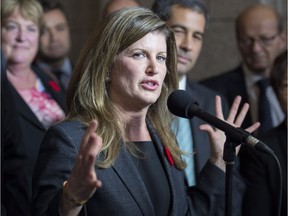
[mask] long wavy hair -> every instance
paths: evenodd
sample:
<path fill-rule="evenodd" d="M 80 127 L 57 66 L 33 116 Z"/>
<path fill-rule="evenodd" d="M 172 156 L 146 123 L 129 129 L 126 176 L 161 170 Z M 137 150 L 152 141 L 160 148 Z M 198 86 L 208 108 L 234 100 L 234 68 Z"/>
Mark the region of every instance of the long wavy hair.
<path fill-rule="evenodd" d="M 97 165 L 102 168 L 110 167 L 114 163 L 124 138 L 125 125 L 123 125 L 116 108 L 109 98 L 108 89 L 109 82 L 105 82 L 105 78 L 108 77 L 116 56 L 125 49 L 146 35 L 151 32 L 157 31 L 165 35 L 167 47 L 167 62 L 166 60 L 167 73 L 163 84 L 161 93 L 157 101 L 149 107 L 147 117 L 157 132 L 164 146 L 168 147 L 177 167 L 183 169 L 185 165 L 181 158 L 181 150 L 178 148 L 175 137 L 170 128 L 171 122 L 173 118 L 168 109 L 166 104 L 168 96 L 172 91 L 178 88 L 178 79 L 176 67 L 177 62 L 175 41 L 173 33 L 160 18 L 148 8 L 136 8 L 124 9 L 111 14 L 100 23 L 90 35 L 84 47 L 76 64 L 68 89 L 67 95 L 68 119 L 76 119 L 86 124 L 96 118 L 99 124 L 96 133 L 102 137 L 103 147 L 101 151 L 106 156 Z M 130 151 L 133 147 L 133 143 L 124 143 Z"/>

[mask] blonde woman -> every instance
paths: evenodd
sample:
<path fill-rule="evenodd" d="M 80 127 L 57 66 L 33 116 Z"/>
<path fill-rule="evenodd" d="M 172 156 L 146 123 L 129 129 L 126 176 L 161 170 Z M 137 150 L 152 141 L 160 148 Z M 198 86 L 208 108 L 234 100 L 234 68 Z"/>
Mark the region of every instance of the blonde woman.
<path fill-rule="evenodd" d="M 160 18 L 148 9 L 140 8 L 120 10 L 110 15 L 97 27 L 88 40 L 77 64 L 68 88 L 68 116 L 67 120 L 50 129 L 45 136 L 35 171 L 35 186 L 33 215 L 70 215 L 191 215 L 208 215 L 213 214 L 219 202 L 224 201 L 224 187 L 225 175 L 222 169 L 222 152 L 214 151 L 211 158 L 218 159 L 208 163 L 203 172 L 218 172 L 219 178 L 215 183 L 203 178 L 197 186 L 188 190 L 185 185 L 183 171 L 185 164 L 180 157 L 182 153 L 170 128 L 172 117 L 166 106 L 168 95 L 177 88 L 176 55 L 175 39 L 172 32 Z M 214 146 L 223 146 L 225 139 L 224 134 L 206 125 L 205 130 L 209 131 Z M 238 107 L 236 103 L 229 117 L 229 123 L 241 124 L 247 108 L 241 111 L 240 118 L 235 119 Z M 217 102 L 218 114 L 221 119 L 221 102 L 218 97 Z M 249 130 L 254 130 L 257 126 L 253 125 Z"/>
<path fill-rule="evenodd" d="M 25 186 L 29 193 L 29 200 L 31 199 L 32 193 L 32 175 L 40 146 L 44 134 L 48 127 L 64 118 L 65 102 L 65 93 L 51 75 L 31 65 L 37 52 L 42 23 L 42 18 L 43 12 L 39 3 L 35 0 L 1 0 L 1 45 L 4 56 L 7 62 L 7 77 L 12 89 L 12 96 L 17 106 L 15 115 L 19 115 L 19 124 L 22 136 L 21 141 L 21 146 L 26 162 L 27 170 L 26 174 L 30 182 Z M 14 203 L 10 203 L 12 207 Z"/>

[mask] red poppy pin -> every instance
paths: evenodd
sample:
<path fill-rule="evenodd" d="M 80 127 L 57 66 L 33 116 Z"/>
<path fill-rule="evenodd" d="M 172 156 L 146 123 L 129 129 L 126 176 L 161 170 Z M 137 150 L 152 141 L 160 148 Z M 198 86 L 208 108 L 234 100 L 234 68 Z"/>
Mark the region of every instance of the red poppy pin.
<path fill-rule="evenodd" d="M 48 83 L 52 89 L 56 92 L 60 92 L 60 88 L 58 84 L 54 81 L 49 81 Z"/>
<path fill-rule="evenodd" d="M 171 166 L 174 166 L 174 161 L 171 155 L 169 148 L 166 146 L 164 147 L 166 156 Z"/>

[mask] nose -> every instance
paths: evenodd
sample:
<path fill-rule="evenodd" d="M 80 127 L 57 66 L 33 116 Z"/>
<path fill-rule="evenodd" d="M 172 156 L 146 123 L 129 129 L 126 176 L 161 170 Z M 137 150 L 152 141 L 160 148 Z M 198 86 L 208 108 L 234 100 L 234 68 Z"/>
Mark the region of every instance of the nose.
<path fill-rule="evenodd" d="M 256 40 L 254 40 L 251 46 L 251 49 L 255 52 L 257 52 L 263 49 L 261 48 L 264 46 L 262 46 L 260 41 Z"/>
<path fill-rule="evenodd" d="M 186 51 L 191 51 L 193 47 L 193 40 L 192 36 L 186 35 L 185 34 L 185 38 L 184 36 L 180 44 L 180 48 L 181 48 Z"/>
<path fill-rule="evenodd" d="M 148 66 L 146 70 L 146 73 L 152 75 L 158 74 L 158 67 L 157 63 L 158 65 L 156 58 L 155 60 L 151 59 L 150 59 L 148 63 Z"/>
<path fill-rule="evenodd" d="M 24 41 L 27 35 L 27 33 L 24 29 L 20 28 L 19 27 L 17 34 L 16 40 L 19 42 Z"/>
<path fill-rule="evenodd" d="M 48 32 L 50 40 L 53 41 L 55 40 L 57 36 L 56 37 L 56 33 L 55 30 L 51 29 L 49 29 Z"/>

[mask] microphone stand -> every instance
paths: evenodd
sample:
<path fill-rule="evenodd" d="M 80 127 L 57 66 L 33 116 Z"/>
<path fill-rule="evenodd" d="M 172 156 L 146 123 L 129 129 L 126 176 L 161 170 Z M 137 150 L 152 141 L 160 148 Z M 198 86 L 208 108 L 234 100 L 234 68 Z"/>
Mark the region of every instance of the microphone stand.
<path fill-rule="evenodd" d="M 232 216 L 232 202 L 233 198 L 232 194 L 233 184 L 233 169 L 236 156 L 235 149 L 235 147 L 238 145 L 231 141 L 231 140 L 227 134 L 226 135 L 226 140 L 224 144 L 223 159 L 224 160 L 226 165 L 225 182 L 225 216 Z"/>

